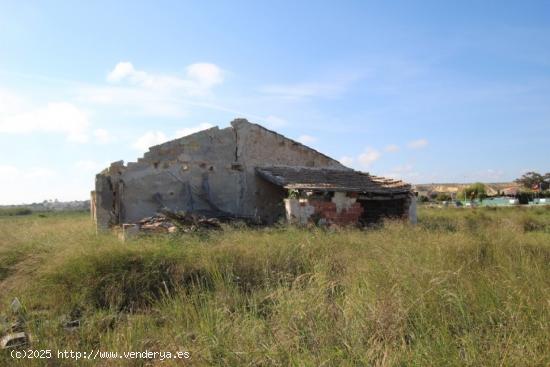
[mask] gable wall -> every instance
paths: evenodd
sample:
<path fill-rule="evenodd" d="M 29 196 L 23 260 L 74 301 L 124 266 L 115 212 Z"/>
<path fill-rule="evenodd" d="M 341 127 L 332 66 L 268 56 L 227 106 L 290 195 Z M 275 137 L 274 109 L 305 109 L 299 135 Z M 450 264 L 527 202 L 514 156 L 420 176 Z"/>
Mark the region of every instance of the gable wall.
<path fill-rule="evenodd" d="M 130 223 L 155 214 L 162 205 L 174 210 L 224 212 L 271 222 L 284 213 L 283 199 L 286 195 L 286 191 L 257 177 L 255 170 L 256 166 L 275 165 L 293 165 L 315 167 L 346 168 L 338 162 L 296 142 L 244 120 L 234 120 L 231 127 L 223 129 L 213 128 L 153 147 L 140 159 L 125 166 L 120 162 L 113 163 L 107 171 L 96 177 L 97 225 L 104 228 L 110 224 Z"/>
<path fill-rule="evenodd" d="M 337 161 L 301 144 L 255 124 L 251 124 L 243 120 L 234 120 L 231 125 L 235 128 L 237 139 L 237 153 L 239 161 L 242 162 L 245 174 L 244 179 L 243 192 L 241 198 L 241 212 L 258 216 L 268 222 L 272 222 L 285 215 L 284 199 L 287 195 L 286 191 L 258 177 L 255 171 L 256 167 L 279 165 L 334 168 L 339 169 L 348 169 Z"/>

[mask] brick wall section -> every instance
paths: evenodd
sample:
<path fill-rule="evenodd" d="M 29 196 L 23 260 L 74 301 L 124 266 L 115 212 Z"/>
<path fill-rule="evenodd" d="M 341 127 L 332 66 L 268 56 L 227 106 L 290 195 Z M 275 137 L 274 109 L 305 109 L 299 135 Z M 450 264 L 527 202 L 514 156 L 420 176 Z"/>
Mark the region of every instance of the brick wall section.
<path fill-rule="evenodd" d="M 342 209 L 338 214 L 336 205 L 334 202 L 314 200 L 311 200 L 307 203 L 315 208 L 315 214 L 322 218 L 326 219 L 329 224 L 348 225 L 353 225 L 357 224 L 363 212 L 363 208 L 360 203 L 355 203 L 351 205 L 348 209 Z"/>

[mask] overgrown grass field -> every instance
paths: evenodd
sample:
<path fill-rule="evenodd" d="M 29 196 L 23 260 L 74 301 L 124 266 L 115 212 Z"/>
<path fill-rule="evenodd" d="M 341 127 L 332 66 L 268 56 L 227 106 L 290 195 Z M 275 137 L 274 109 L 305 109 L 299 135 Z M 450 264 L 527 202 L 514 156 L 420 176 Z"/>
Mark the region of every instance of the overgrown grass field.
<path fill-rule="evenodd" d="M 189 360 L 106 359 L 75 362 L 69 359 L 12 359 L 8 351 L 0 351 L 0 366 L 63 366 L 86 365 L 113 366 L 447 366 L 550 366 L 550 208 L 420 209 L 418 226 L 388 221 L 382 228 L 365 231 L 355 229 L 331 230 L 278 227 L 257 229 L 235 228 L 201 234 L 143 237 L 123 244 L 112 234 L 96 235 L 88 214 L 55 214 L 0 218 L 0 313 L 4 327 L 15 318 L 26 319 L 26 329 L 33 336 L 32 349 L 87 351 L 189 351 Z M 15 316 L 9 306 L 16 296 L 24 307 Z M 64 326 L 70 320 L 79 320 L 81 326 L 68 330 Z"/>

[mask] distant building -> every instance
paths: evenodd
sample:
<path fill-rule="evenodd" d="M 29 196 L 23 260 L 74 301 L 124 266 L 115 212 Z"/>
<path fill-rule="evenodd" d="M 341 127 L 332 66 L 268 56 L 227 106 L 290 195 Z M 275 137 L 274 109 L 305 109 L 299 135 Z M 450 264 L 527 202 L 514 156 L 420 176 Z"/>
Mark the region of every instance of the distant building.
<path fill-rule="evenodd" d="M 505 196 L 514 196 L 518 195 L 520 191 L 519 187 L 507 187 L 502 190 L 502 194 Z"/>

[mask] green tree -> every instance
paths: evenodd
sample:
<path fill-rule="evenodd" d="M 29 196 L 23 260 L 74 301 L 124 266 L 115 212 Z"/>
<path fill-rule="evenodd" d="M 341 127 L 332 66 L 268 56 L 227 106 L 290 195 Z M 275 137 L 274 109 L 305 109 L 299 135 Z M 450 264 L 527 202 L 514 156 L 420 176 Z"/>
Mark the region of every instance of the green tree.
<path fill-rule="evenodd" d="M 449 201 L 451 200 L 451 196 L 447 193 L 438 193 L 435 199 L 438 201 Z"/>
<path fill-rule="evenodd" d="M 423 195 L 420 195 L 418 198 L 418 202 L 422 203 L 426 203 L 430 201 L 430 200 L 427 196 Z"/>
<path fill-rule="evenodd" d="M 546 173 L 543 177 L 543 185 L 542 190 L 549 190 L 550 188 L 550 173 Z"/>
<path fill-rule="evenodd" d="M 486 189 L 484 184 L 479 182 L 478 182 L 464 188 L 461 193 L 460 192 L 458 198 L 464 198 L 464 197 L 468 200 L 473 200 L 478 199 L 481 201 L 485 198 L 487 197 Z"/>
<path fill-rule="evenodd" d="M 550 186 L 550 172 L 543 175 L 539 173 L 531 171 L 524 174 L 519 178 L 514 181 L 521 185 L 525 188 L 530 190 L 535 189 L 547 190 Z"/>

